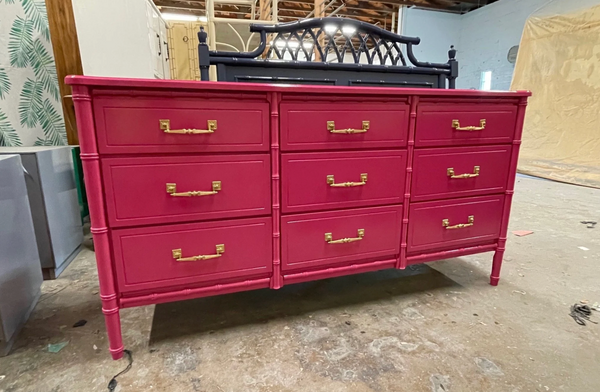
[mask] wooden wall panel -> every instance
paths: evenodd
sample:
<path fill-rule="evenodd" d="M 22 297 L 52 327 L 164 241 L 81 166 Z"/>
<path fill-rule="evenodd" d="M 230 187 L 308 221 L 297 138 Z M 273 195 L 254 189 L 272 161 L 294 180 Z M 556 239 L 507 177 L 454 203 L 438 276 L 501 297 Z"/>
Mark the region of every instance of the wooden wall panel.
<path fill-rule="evenodd" d="M 46 0 L 46 4 L 51 38 L 60 90 L 65 121 L 68 144 L 73 145 L 78 144 L 78 140 L 74 108 L 71 96 L 71 88 L 64 83 L 64 80 L 67 75 L 83 75 L 76 29 L 71 0 Z"/>

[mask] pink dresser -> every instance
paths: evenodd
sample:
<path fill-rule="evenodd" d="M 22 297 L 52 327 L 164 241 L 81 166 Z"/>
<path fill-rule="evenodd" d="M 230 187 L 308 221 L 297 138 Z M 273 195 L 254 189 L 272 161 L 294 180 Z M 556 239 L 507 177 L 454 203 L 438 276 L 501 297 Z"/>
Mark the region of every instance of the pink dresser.
<path fill-rule="evenodd" d="M 528 92 L 488 92 L 456 90 L 306 86 L 68 77 L 73 90 L 99 275 L 101 296 L 112 356 L 117 360 L 123 353 L 119 309 L 261 288 L 277 289 L 286 284 L 414 264 L 493 250 L 491 285 L 498 283 L 505 243 L 520 142 Z"/>

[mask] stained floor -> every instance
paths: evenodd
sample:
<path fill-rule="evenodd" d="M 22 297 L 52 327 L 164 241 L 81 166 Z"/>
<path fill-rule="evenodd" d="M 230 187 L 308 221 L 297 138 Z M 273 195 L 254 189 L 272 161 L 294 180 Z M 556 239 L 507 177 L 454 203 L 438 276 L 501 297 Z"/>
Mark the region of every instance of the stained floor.
<path fill-rule="evenodd" d="M 600 191 L 519 176 L 510 230 L 531 230 L 535 233 L 521 238 L 510 233 L 500 286 L 494 288 L 488 284 L 492 253 L 435 262 L 401 271 L 391 270 L 287 286 L 278 291 L 262 290 L 121 311 L 125 344 L 134 353 L 133 369 L 120 377 L 117 391 L 196 391 L 209 392 L 278 391 L 343 392 L 399 391 L 422 392 L 505 391 L 511 392 L 548 391 L 600 391 L 600 325 L 578 326 L 568 315 L 570 305 L 581 300 L 600 301 L 600 224 L 591 230 L 579 221 L 600 221 Z M 92 250 L 86 248 L 58 280 L 44 283 L 42 297 L 9 357 L 0 358 L 0 392 L 106 391 L 110 378 L 126 366 L 126 360 L 112 361 L 108 352 Z M 48 353 L 47 344 L 69 342 L 59 353 Z M 76 329 L 71 326 L 83 318 L 88 323 Z"/>

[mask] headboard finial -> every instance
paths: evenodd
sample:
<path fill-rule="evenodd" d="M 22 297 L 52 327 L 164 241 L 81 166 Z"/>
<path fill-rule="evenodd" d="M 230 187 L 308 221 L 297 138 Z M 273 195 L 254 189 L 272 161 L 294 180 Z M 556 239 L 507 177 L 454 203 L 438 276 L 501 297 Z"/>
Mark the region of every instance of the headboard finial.
<path fill-rule="evenodd" d="M 198 34 L 199 43 L 202 45 L 206 45 L 207 41 L 207 34 L 204 30 L 204 28 L 202 25 Z"/>
<path fill-rule="evenodd" d="M 449 50 L 448 53 L 449 60 L 455 60 L 457 50 L 454 48 L 454 45 L 451 45 Z"/>
<path fill-rule="evenodd" d="M 209 75 L 210 59 L 209 48 L 207 44 L 207 34 L 204 30 L 203 26 L 200 26 L 200 31 L 197 33 L 199 41 L 198 50 L 198 56 L 201 78 L 200 80 L 207 81 L 209 80 Z"/>

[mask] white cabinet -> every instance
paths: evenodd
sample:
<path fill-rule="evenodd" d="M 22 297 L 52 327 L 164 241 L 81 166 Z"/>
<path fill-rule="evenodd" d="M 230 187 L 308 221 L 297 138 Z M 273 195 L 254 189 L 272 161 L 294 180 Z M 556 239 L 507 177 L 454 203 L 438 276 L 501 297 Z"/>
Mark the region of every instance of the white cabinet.
<path fill-rule="evenodd" d="M 0 156 L 0 214 L 0 283 L 0 357 L 7 355 L 17 338 L 18 333 L 25 323 L 39 298 L 42 279 L 38 250 L 25 180 L 26 178 L 20 157 L 16 155 Z"/>
<path fill-rule="evenodd" d="M 168 60 L 167 25 L 154 4 L 151 0 L 72 0 L 74 14 L 84 75 L 97 76 L 143 78 L 155 78 L 166 79 L 170 78 L 170 68 Z"/>
<path fill-rule="evenodd" d="M 167 26 L 165 23 L 161 23 L 159 27 L 160 27 L 160 37 L 162 49 L 161 55 L 160 57 L 162 62 L 163 74 L 165 79 L 171 79 L 170 70 L 170 49 L 168 43 L 168 37 Z"/>

